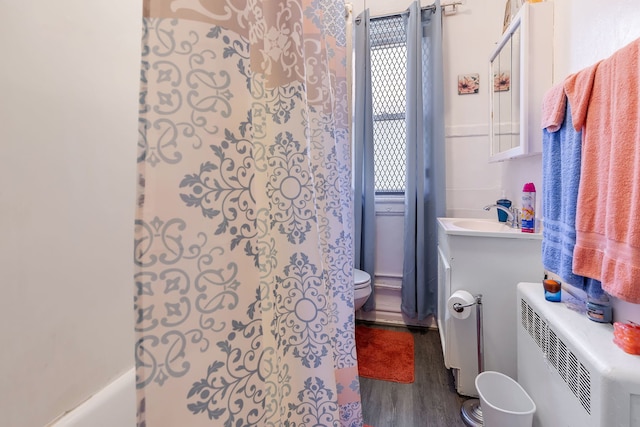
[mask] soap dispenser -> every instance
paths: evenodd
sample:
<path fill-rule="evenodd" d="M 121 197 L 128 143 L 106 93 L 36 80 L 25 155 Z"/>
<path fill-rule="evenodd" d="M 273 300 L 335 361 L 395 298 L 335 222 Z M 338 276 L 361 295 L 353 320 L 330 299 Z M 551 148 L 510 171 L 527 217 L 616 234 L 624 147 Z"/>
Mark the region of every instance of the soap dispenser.
<path fill-rule="evenodd" d="M 500 199 L 496 201 L 496 204 L 504 207 L 507 209 L 511 208 L 512 202 L 506 198 L 505 192 L 503 189 L 502 194 Z M 498 219 L 499 222 L 506 222 L 508 218 L 508 217 L 507 213 L 500 209 L 497 209 Z"/>

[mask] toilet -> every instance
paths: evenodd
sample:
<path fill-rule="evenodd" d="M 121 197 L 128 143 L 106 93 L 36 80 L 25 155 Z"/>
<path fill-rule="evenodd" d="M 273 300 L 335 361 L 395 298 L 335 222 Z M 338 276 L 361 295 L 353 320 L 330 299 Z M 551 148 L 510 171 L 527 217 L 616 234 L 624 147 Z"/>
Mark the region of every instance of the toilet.
<path fill-rule="evenodd" d="M 358 269 L 354 269 L 354 310 L 356 311 L 360 309 L 364 304 L 367 300 L 371 294 L 371 276 L 366 272 Z"/>

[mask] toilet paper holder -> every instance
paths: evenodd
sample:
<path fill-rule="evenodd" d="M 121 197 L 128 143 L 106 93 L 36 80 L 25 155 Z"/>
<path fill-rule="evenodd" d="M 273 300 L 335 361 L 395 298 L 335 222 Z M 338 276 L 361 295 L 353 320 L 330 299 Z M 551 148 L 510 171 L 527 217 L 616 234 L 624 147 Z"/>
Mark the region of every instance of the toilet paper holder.
<path fill-rule="evenodd" d="M 455 312 L 459 313 L 463 312 L 465 308 L 473 306 L 477 304 L 482 304 L 482 296 L 483 295 L 479 294 L 473 297 L 476 299 L 472 302 L 466 304 L 454 303 L 452 307 Z"/>
<path fill-rule="evenodd" d="M 476 326 L 478 375 L 484 371 L 484 355 L 483 336 L 482 301 L 482 294 L 474 295 L 474 301 L 463 304 L 457 302 L 452 305 L 452 309 L 458 313 L 462 313 L 467 308 L 476 305 Z M 478 427 L 483 426 L 483 419 L 479 399 L 469 399 L 462 403 L 461 414 L 464 424 L 470 427 Z"/>

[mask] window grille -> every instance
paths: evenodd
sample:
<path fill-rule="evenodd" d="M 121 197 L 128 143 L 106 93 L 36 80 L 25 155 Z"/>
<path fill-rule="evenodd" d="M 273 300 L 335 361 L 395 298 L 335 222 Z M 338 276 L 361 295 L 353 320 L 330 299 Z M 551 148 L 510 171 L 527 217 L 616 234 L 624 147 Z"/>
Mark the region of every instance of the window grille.
<path fill-rule="evenodd" d="M 407 62 L 406 29 L 405 19 L 398 15 L 388 17 L 371 19 L 370 28 L 371 62 L 374 154 L 374 185 L 377 194 L 404 193 L 406 168 L 406 82 Z"/>

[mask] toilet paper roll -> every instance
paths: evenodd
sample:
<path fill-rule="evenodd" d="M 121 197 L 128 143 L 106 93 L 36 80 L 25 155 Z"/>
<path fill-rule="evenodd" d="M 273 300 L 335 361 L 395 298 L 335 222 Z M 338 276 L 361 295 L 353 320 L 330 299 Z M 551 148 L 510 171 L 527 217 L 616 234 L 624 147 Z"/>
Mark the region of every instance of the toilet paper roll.
<path fill-rule="evenodd" d="M 454 304 L 459 303 L 457 304 L 465 305 L 470 304 L 475 302 L 475 299 L 473 295 L 467 291 L 463 290 L 457 290 L 450 296 L 447 302 L 447 308 L 450 313 L 452 317 L 459 319 L 465 319 L 469 317 L 474 306 L 466 307 L 461 312 L 457 312 L 454 308 Z"/>

